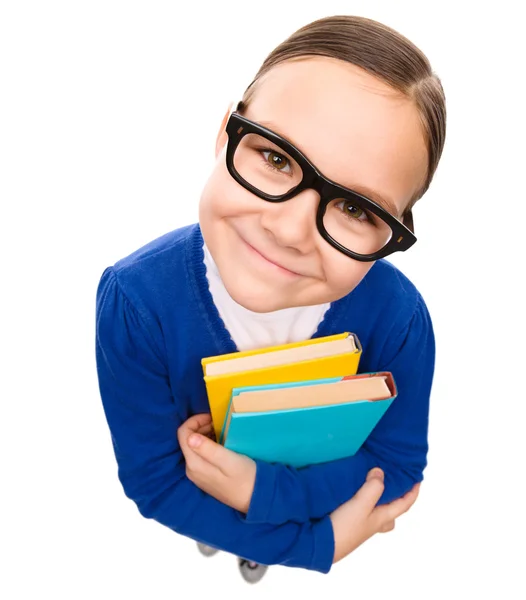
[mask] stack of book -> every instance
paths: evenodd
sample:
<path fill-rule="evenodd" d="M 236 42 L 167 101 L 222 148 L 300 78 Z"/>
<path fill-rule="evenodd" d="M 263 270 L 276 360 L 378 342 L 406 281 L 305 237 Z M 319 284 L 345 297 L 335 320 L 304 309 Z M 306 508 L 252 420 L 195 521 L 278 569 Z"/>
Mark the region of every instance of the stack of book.
<path fill-rule="evenodd" d="M 204 358 L 202 365 L 216 439 L 227 448 L 255 459 L 286 464 L 297 468 L 351 456 L 360 448 L 396 397 L 397 391 L 392 372 L 357 373 L 362 349 L 356 334 L 346 333 L 273 347 Z"/>

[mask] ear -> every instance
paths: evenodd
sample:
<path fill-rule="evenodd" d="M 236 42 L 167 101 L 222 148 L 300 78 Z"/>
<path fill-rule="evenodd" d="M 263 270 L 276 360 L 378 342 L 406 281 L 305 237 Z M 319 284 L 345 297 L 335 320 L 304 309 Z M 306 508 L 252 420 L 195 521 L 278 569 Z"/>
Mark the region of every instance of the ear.
<path fill-rule="evenodd" d="M 217 137 L 216 141 L 215 156 L 217 158 L 225 146 L 228 140 L 228 136 L 226 132 L 226 127 L 228 120 L 230 116 L 233 103 L 230 104 L 223 118 Z"/>

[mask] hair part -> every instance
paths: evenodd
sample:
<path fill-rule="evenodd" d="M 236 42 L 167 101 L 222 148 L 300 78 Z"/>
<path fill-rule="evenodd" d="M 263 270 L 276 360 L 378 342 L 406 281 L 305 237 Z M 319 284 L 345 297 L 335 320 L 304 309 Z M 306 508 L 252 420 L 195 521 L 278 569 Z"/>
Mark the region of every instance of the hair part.
<path fill-rule="evenodd" d="M 402 35 L 385 25 L 367 18 L 352 16 L 334 16 L 317 20 L 299 29 L 272 51 L 264 61 L 238 106 L 238 111 L 243 112 L 249 104 L 257 88 L 257 84 L 271 68 L 286 61 L 314 56 L 322 56 L 337 59 L 354 65 L 377 77 L 414 102 L 420 115 L 428 154 L 428 165 L 425 181 L 406 209 L 407 214 L 428 189 L 438 165 L 444 146 L 446 130 L 446 115 L 445 96 L 440 80 L 433 71 L 427 58 L 419 48 Z"/>

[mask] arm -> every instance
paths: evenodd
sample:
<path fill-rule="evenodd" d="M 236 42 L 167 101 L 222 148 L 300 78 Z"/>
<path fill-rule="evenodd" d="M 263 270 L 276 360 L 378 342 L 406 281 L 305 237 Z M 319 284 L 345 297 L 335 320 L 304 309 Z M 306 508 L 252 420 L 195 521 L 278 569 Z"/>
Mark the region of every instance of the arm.
<path fill-rule="evenodd" d="M 380 501 L 382 505 L 402 496 L 423 478 L 423 471 L 426 465 L 429 400 L 434 367 L 435 348 L 432 325 L 423 300 L 419 297 L 412 319 L 403 332 L 397 353 L 388 363 L 375 370 L 392 372 L 398 387 L 398 396 L 360 450 L 352 457 L 318 465 L 297 469 L 277 464 L 269 464 L 258 461 L 254 489 L 246 519 L 250 523 L 264 522 L 277 524 L 289 521 L 302 522 L 323 517 L 354 495 L 363 483 L 370 468 L 379 467 L 385 472 L 385 489 Z"/>
<path fill-rule="evenodd" d="M 186 409 L 173 394 L 162 358 L 162 339 L 144 325 L 144 319 L 150 317 L 132 306 L 122 291 L 112 269 L 107 269 L 103 274 L 97 293 L 96 352 L 100 392 L 118 465 L 118 475 L 126 495 L 133 500 L 144 517 L 151 518 L 181 534 L 240 556 L 265 564 L 278 564 L 328 572 L 333 561 L 334 541 L 330 517 L 302 524 L 288 523 L 279 526 L 246 523 L 239 513 L 204 493 L 186 477 L 184 460 L 177 438 L 178 427 L 182 424 Z"/>

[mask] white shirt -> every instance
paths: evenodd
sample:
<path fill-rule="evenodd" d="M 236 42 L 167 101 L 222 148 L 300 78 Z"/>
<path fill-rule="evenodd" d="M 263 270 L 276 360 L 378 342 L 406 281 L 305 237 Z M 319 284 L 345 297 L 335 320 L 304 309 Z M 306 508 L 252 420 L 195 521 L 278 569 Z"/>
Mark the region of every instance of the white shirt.
<path fill-rule="evenodd" d="M 250 311 L 239 304 L 229 295 L 221 279 L 216 265 L 205 243 L 204 247 L 204 261 L 209 289 L 220 316 L 239 351 L 243 351 L 301 341 L 311 338 L 316 331 L 331 303 L 312 306 L 288 308 L 266 313 L 258 313 Z"/>

